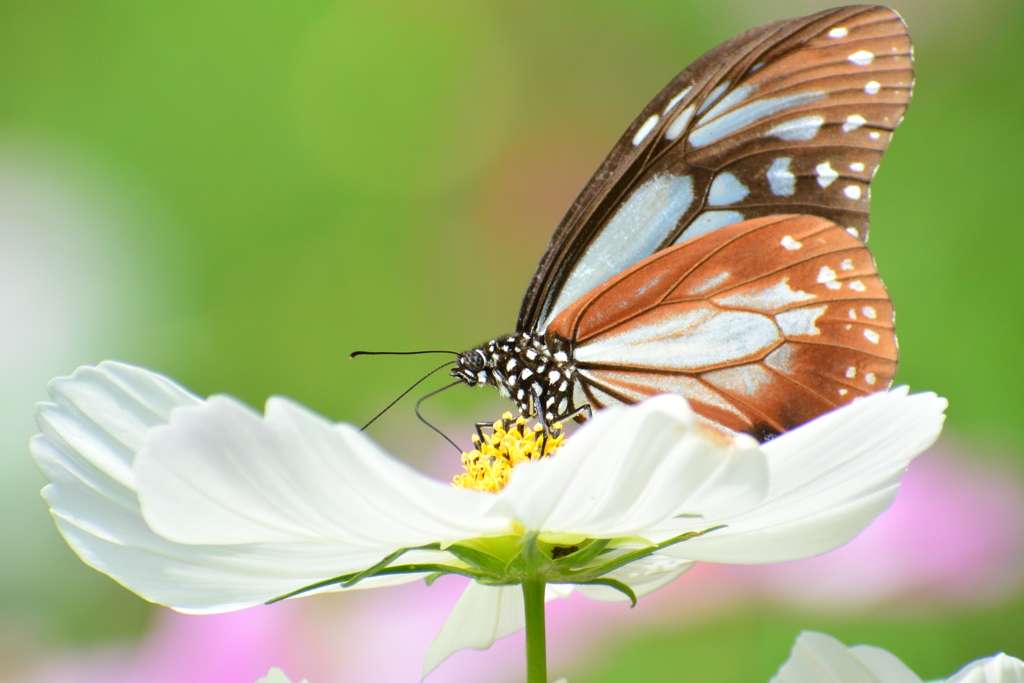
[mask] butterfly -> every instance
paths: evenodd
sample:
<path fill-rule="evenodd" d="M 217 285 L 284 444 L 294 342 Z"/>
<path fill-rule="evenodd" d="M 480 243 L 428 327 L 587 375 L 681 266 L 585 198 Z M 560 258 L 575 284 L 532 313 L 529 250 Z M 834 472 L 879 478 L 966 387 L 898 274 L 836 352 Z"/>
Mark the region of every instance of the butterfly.
<path fill-rule="evenodd" d="M 536 415 L 544 426 L 597 409 L 668 392 L 683 395 L 704 422 L 766 440 L 865 394 L 889 387 L 898 357 L 893 308 L 867 247 L 870 182 L 910 99 L 913 83 L 912 48 L 905 24 L 893 10 L 880 6 L 848 6 L 755 27 L 713 48 L 675 77 L 639 114 L 582 191 L 554 233 L 524 296 L 515 332 L 459 354 L 451 375 L 468 386 L 491 385 L 515 401 L 521 415 Z"/>

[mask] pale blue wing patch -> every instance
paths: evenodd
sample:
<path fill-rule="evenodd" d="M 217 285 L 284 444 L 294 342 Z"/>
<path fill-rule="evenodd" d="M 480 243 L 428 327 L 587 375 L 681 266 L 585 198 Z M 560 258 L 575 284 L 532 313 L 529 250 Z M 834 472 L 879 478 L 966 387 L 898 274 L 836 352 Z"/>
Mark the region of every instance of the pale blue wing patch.
<path fill-rule="evenodd" d="M 780 331 L 771 317 L 757 313 L 742 311 L 723 311 L 711 304 L 687 304 L 678 306 L 668 305 L 646 312 L 621 329 L 598 335 L 575 349 L 578 362 L 661 369 L 688 372 L 745 360 L 770 349 L 781 341 Z"/>
<path fill-rule="evenodd" d="M 796 178 L 790 167 L 792 160 L 790 157 L 778 157 L 772 163 L 767 172 L 767 178 L 771 192 L 777 196 L 791 196 L 795 193 L 796 183 Z"/>
<path fill-rule="evenodd" d="M 677 139 L 688 126 L 692 118 L 695 111 L 695 105 L 690 105 L 683 110 L 672 122 L 667 128 L 664 136 L 666 140 L 671 141 Z"/>
<path fill-rule="evenodd" d="M 711 206 L 724 206 L 740 202 L 749 194 L 750 188 L 745 185 L 733 173 L 725 172 L 716 176 L 712 183 L 708 194 L 707 203 Z"/>
<path fill-rule="evenodd" d="M 637 263 L 656 251 L 660 243 L 667 239 L 694 201 L 693 181 L 691 177 L 662 174 L 652 178 L 635 190 L 587 248 L 560 292 L 541 329 L 543 329 L 566 308 L 592 289 L 612 276 Z"/>
<path fill-rule="evenodd" d="M 725 113 L 716 106 L 697 122 L 697 126 L 689 136 L 689 141 L 695 148 L 713 143 L 776 114 L 824 99 L 826 95 L 822 92 L 811 91 L 798 93 L 787 96 L 755 100 Z M 714 118 L 709 115 L 717 111 L 721 114 Z M 729 95 L 740 93 L 742 87 Z M 730 105 L 736 104 L 739 100 L 733 100 Z M 749 95 L 749 89 L 741 95 Z M 720 104 L 726 104 L 727 97 Z"/>
<path fill-rule="evenodd" d="M 682 100 L 693 90 L 693 86 L 689 85 L 671 98 L 663 110 L 663 114 L 667 116 L 674 108 Z"/>
<path fill-rule="evenodd" d="M 809 141 L 815 139 L 826 119 L 820 115 L 810 115 L 793 119 L 780 123 L 769 130 L 767 135 L 776 137 L 785 141 Z"/>
<path fill-rule="evenodd" d="M 688 226 L 686 230 L 676 241 L 677 244 L 691 238 L 717 229 L 731 224 L 740 222 L 744 220 L 743 214 L 737 211 L 706 211 L 701 214 Z"/>

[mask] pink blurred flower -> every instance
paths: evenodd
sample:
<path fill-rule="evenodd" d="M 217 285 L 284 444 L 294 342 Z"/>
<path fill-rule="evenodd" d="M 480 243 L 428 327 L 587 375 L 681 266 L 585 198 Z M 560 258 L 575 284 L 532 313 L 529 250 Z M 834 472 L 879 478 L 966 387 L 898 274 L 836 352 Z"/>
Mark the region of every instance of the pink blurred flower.
<path fill-rule="evenodd" d="M 826 607 L 869 608 L 895 603 L 937 607 L 950 605 L 979 607 L 982 603 L 990 604 L 1020 587 L 1024 574 L 1024 485 L 1018 476 L 977 460 L 954 454 L 967 449 L 941 445 L 911 464 L 894 505 L 863 533 L 847 545 L 819 557 L 760 568 L 716 565 L 719 577 L 792 602 Z"/>
<path fill-rule="evenodd" d="M 260 606 L 234 613 L 196 616 L 160 609 L 154 627 L 136 647 L 121 645 L 85 653 L 66 653 L 55 658 L 32 675 L 22 678 L 23 683 L 180 683 L 251 683 L 265 676 L 271 667 L 280 667 L 296 681 L 304 676 L 302 666 L 293 659 L 294 645 L 293 638 L 301 632 L 302 610 L 290 603 Z"/>

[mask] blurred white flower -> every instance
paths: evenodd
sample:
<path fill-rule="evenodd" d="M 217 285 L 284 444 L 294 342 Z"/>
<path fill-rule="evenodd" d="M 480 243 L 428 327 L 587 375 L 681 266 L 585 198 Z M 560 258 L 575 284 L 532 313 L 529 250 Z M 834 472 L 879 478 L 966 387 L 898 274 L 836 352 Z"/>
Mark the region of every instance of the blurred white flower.
<path fill-rule="evenodd" d="M 255 683 L 292 683 L 288 677 L 278 668 L 275 667 L 269 670 L 267 676 L 260 679 Z M 308 683 L 304 679 L 301 683 Z"/>
<path fill-rule="evenodd" d="M 522 595 L 517 585 L 524 577 L 542 578 L 549 584 L 548 599 L 570 593 L 574 585 L 587 595 L 601 600 L 634 599 L 666 584 L 699 561 L 742 563 L 778 562 L 812 556 L 846 543 L 891 504 L 906 464 L 939 436 L 946 402 L 932 394 L 908 395 L 906 389 L 880 393 L 853 403 L 760 446 L 745 436 L 725 438 L 699 428 L 684 399 L 660 396 L 636 406 L 601 410 L 553 457 L 517 465 L 507 486 L 495 494 L 453 487 L 427 477 L 391 457 L 350 424 L 335 424 L 286 398 L 270 398 L 264 416 L 226 395 L 202 400 L 165 377 L 134 366 L 107 361 L 50 383 L 51 403 L 40 404 L 36 414 L 42 433 L 32 441 L 32 454 L 51 482 L 43 491 L 61 533 L 84 561 L 147 599 L 187 612 L 226 612 L 294 593 L 387 585 L 453 572 L 473 578 L 427 654 L 426 671 L 463 647 L 482 647 L 523 627 Z"/>
<path fill-rule="evenodd" d="M 789 658 L 770 683 L 922 683 L 921 679 L 893 654 L 881 648 L 864 645 L 847 647 L 837 639 L 822 633 L 806 631 L 799 635 Z M 949 678 L 943 679 L 943 683 L 1024 683 L 1024 661 L 1000 653 L 994 656 L 974 661 Z"/>
<path fill-rule="evenodd" d="M 953 676 L 947 679 L 947 683 L 1024 683 L 1024 662 L 1014 657 L 1001 653 L 975 661 L 970 663 Z"/>

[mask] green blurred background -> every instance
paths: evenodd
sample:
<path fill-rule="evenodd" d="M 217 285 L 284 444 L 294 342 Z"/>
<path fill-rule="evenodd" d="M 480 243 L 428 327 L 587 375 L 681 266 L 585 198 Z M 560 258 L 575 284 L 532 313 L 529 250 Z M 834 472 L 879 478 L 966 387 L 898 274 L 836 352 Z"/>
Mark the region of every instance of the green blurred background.
<path fill-rule="evenodd" d="M 33 431 L 30 410 L 48 378 L 104 358 L 120 358 L 163 371 L 200 393 L 230 392 L 259 407 L 269 394 L 286 394 L 335 419 L 363 422 L 429 368 L 432 358 L 346 359 L 352 349 L 464 349 L 512 328 L 526 283 L 555 224 L 633 116 L 679 69 L 720 41 L 756 24 L 830 6 L 813 0 L 655 0 L 497 3 L 481 1 L 276 2 L 214 3 L 0 2 L 0 282 L 7 287 L 0 320 L 2 499 L 1 657 L 17 659 L 23 648 L 102 642 L 144 630 L 150 608 L 77 561 L 56 534 L 37 493 L 42 480 L 29 463 L 23 444 Z M 1018 473 L 1024 466 L 1024 233 L 1019 206 L 1024 178 L 1024 4 L 1018 0 L 910 0 L 896 3 L 916 42 L 917 82 L 914 101 L 874 184 L 872 249 L 897 307 L 902 357 L 897 381 L 950 398 L 948 433 Z M 700 680 L 768 680 L 801 628 L 821 628 L 845 640 L 891 647 L 924 677 L 947 675 L 969 659 L 1002 649 L 1024 657 L 1020 594 L 1001 607 L 906 620 L 808 617 L 755 605 L 733 609 L 698 628 L 618 640 L 571 681 L 678 680 L 680 671 L 701 672 Z M 404 402 L 378 423 L 373 436 L 411 458 L 438 446 Z M 497 403 L 490 393 L 454 389 L 428 404 L 427 411 L 445 426 L 493 416 Z"/>

